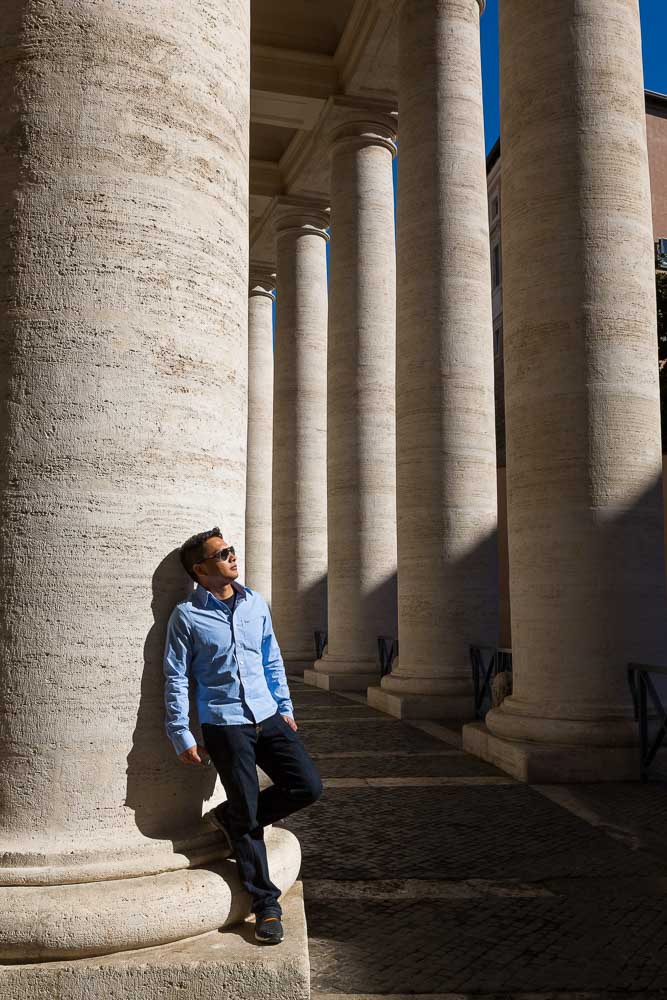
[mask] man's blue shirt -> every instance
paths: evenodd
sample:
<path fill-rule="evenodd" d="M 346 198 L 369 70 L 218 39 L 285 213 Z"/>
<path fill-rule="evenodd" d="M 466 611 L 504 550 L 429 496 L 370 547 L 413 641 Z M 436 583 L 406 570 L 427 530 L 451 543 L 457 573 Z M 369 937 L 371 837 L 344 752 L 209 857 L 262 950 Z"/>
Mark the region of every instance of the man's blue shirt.
<path fill-rule="evenodd" d="M 223 725 L 258 723 L 274 714 L 277 706 L 281 714 L 293 717 L 293 709 L 280 650 L 274 634 L 268 605 L 259 594 L 239 584 L 233 583 L 237 597 L 234 611 L 200 585 L 186 600 L 176 605 L 169 619 L 164 658 L 166 722 L 167 733 L 178 755 L 197 743 L 190 729 L 189 712 L 189 679 L 193 679 L 199 722 Z"/>

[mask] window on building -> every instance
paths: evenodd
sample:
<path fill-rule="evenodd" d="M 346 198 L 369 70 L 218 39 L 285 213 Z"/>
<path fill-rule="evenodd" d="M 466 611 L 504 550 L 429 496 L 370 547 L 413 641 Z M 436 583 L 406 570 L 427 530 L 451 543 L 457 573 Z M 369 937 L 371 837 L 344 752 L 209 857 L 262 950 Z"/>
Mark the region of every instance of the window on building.
<path fill-rule="evenodd" d="M 499 209 L 500 203 L 499 196 L 497 195 L 492 198 L 491 211 L 491 219 L 494 220 L 498 218 L 499 214 Z"/>
<path fill-rule="evenodd" d="M 500 245 L 499 243 L 495 243 L 492 249 L 492 258 L 491 262 L 492 276 L 492 286 L 494 290 L 500 287 L 502 278 L 501 271 L 501 256 Z"/>
<path fill-rule="evenodd" d="M 493 333 L 494 345 L 494 357 L 499 358 L 502 353 L 503 347 L 503 326 L 501 321 L 494 329 Z"/>

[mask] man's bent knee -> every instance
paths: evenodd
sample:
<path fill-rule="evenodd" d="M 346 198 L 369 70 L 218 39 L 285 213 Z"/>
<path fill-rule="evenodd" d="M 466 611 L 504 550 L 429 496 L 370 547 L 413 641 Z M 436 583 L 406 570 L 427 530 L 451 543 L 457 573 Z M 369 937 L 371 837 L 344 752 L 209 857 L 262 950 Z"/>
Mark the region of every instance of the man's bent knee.
<path fill-rule="evenodd" d="M 304 778 L 304 782 L 290 792 L 293 798 L 298 801 L 300 807 L 304 807 L 317 801 L 323 795 L 323 785 L 319 775 L 309 775 Z"/>

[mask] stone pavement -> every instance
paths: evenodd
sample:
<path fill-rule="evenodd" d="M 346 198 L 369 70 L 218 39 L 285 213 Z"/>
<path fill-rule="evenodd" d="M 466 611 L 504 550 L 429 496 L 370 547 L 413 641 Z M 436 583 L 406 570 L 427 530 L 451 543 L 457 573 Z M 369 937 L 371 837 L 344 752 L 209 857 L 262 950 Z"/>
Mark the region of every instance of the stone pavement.
<path fill-rule="evenodd" d="M 369 708 L 361 696 L 323 692 L 290 677 L 296 716 L 304 743 L 318 764 L 326 790 L 320 802 L 283 823 L 301 839 L 313 1000 L 383 997 L 437 1000 L 456 997 L 585 1000 L 667 997 L 667 770 L 647 785 L 527 786 L 459 750 L 458 732 L 435 723 L 402 722 Z"/>

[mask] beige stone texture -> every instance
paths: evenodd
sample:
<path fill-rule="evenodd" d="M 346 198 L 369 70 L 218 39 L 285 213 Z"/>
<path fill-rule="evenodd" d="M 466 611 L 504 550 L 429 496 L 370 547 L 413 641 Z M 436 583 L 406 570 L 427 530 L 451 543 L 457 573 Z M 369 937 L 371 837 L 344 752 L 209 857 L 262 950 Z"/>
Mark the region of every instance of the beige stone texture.
<path fill-rule="evenodd" d="M 314 631 L 326 626 L 327 527 L 326 522 L 326 402 L 327 302 L 326 243 L 328 239 L 328 213 L 326 206 L 304 200 L 284 198 L 277 202 L 275 217 L 277 268 L 277 295 L 274 369 L 272 607 L 274 626 L 284 659 L 291 670 L 311 665 L 314 659 Z"/>
<path fill-rule="evenodd" d="M 464 726 L 462 732 L 462 746 L 465 751 L 478 757 L 505 771 L 518 780 L 531 784 L 556 784 L 597 783 L 601 781 L 637 781 L 639 761 L 637 748 L 627 746 L 588 746 L 540 745 L 530 741 L 503 739 L 492 734 L 484 723 L 476 722 Z"/>
<path fill-rule="evenodd" d="M 323 658 L 314 665 L 316 673 L 345 674 L 362 690 L 378 679 L 377 635 L 396 635 L 395 364 L 395 253 L 392 161 L 395 154 L 395 120 L 389 115 L 373 117 L 361 106 L 358 118 L 337 127 L 331 136 L 331 249 L 330 253 L 327 418 L 328 606 L 328 646 Z"/>
<path fill-rule="evenodd" d="M 236 863 L 227 861 L 209 863 L 202 867 L 132 878 L 84 882 L 76 884 L 0 886 L 0 962 L 50 961 L 72 957 L 78 958 L 158 945 L 215 929 L 243 920 L 250 911 L 250 899 L 240 885 Z M 284 893 L 293 885 L 299 873 L 300 855 L 298 841 L 288 830 L 268 829 L 266 836 L 271 878 Z"/>
<path fill-rule="evenodd" d="M 473 712 L 468 646 L 472 642 L 497 641 L 496 471 L 488 227 L 480 61 L 479 6 L 476 0 L 403 0 L 399 29 L 400 152 L 397 215 L 397 480 L 399 659 L 381 685 L 383 710 L 401 714 L 401 699 L 427 699 L 438 716 L 466 717 Z M 378 688 L 369 689 L 369 698 L 374 705 Z"/>
<path fill-rule="evenodd" d="M 322 669 L 311 669 L 305 668 L 302 673 L 304 682 L 320 689 L 330 691 L 365 691 L 371 685 L 377 681 L 378 671 L 375 667 L 372 672 L 364 674 L 344 672 L 323 671 Z M 315 661 L 316 665 L 321 661 Z"/>
<path fill-rule="evenodd" d="M 625 669 L 629 661 L 665 662 L 666 640 L 661 452 L 651 212 L 638 7 L 629 0 L 585 0 L 573 6 L 550 0 L 533 7 L 528 19 L 521 0 L 505 0 L 501 8 L 504 287 L 508 505 L 514 694 L 486 717 L 489 731 L 499 739 L 576 747 L 629 747 L 637 739 Z M 605 754 L 599 750 L 599 778 L 605 777 Z"/>
<path fill-rule="evenodd" d="M 162 656 L 166 616 L 190 587 L 174 550 L 191 532 L 219 523 L 243 545 L 246 438 L 249 0 L 216 0 L 184 6 L 174 0 L 107 0 L 102 4 L 5 0 L 0 3 L 2 138 L 0 145 L 0 556 L 0 801 L 0 940 L 4 956 L 102 951 L 137 941 L 132 919 L 121 926 L 108 907 L 125 892 L 154 942 L 198 932 L 211 900 L 187 867 L 221 857 L 222 842 L 201 824 L 202 809 L 221 797 L 211 770 L 183 767 L 164 734 Z M 296 878 L 298 846 L 284 840 L 278 866 Z M 231 907 L 231 891 L 222 877 L 220 912 Z"/>
<path fill-rule="evenodd" d="M 245 584 L 261 594 L 271 604 L 271 559 L 272 537 L 271 505 L 272 489 L 273 369 L 273 307 L 275 299 L 275 268 L 270 263 L 251 262 L 248 311 L 248 432 L 245 541 Z"/>
<path fill-rule="evenodd" d="M 182 996 L 206 1000 L 275 1000 L 278 996 L 295 1000 L 307 1000 L 310 996 L 310 975 L 307 934 L 301 883 L 297 883 L 282 900 L 285 940 L 278 946 L 261 945 L 254 940 L 254 922 L 249 920 L 230 931 L 213 930 L 177 943 L 88 959 L 46 962 L 16 966 L 6 965 L 0 969 L 0 1000 L 16 1000 L 20 997 L 33 1000 L 169 1000 Z"/>
<path fill-rule="evenodd" d="M 503 648 L 511 648 L 512 643 L 511 626 L 511 606 L 509 580 L 509 570 L 507 506 L 506 467 L 498 467 L 497 472 L 498 494 L 498 591 L 499 613 L 499 645 Z"/>

